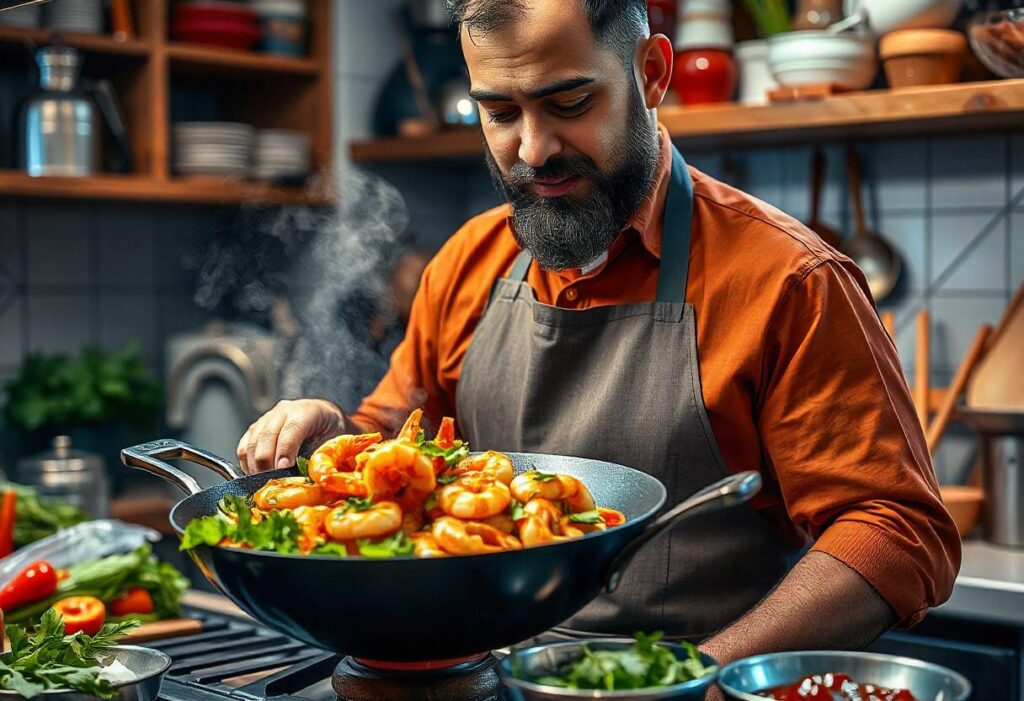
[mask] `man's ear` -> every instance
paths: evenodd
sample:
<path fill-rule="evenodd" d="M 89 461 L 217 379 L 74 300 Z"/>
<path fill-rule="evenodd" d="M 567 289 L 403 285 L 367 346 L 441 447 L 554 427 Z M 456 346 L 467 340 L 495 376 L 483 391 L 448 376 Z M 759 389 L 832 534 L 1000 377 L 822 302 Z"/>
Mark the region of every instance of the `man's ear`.
<path fill-rule="evenodd" d="M 670 84 L 673 66 L 673 49 L 670 41 L 665 35 L 655 34 L 643 40 L 638 50 L 638 57 L 642 72 L 642 88 L 646 109 L 655 109 L 661 104 Z"/>

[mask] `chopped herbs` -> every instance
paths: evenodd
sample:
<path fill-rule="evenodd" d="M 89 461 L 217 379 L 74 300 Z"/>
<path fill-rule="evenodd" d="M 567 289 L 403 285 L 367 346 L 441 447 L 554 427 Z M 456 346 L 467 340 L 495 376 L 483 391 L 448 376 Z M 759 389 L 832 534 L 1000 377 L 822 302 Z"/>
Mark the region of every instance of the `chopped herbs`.
<path fill-rule="evenodd" d="M 605 522 L 599 511 L 595 510 L 588 511 L 577 513 L 573 513 L 568 517 L 571 522 L 587 524 L 600 524 Z"/>
<path fill-rule="evenodd" d="M 379 540 L 357 540 L 358 550 L 362 556 L 374 558 L 392 558 L 398 556 L 407 556 L 413 554 L 413 543 L 401 530 L 393 535 Z"/>
<path fill-rule="evenodd" d="M 31 699 L 47 691 L 71 689 L 98 698 L 107 699 L 117 697 L 117 689 L 110 681 L 101 677 L 102 666 L 110 657 L 118 638 L 139 625 L 138 620 L 105 625 L 94 637 L 81 632 L 66 636 L 63 619 L 54 609 L 48 609 L 43 615 L 34 633 L 30 635 L 22 626 L 11 625 L 6 628 L 11 650 L 0 656 L 0 688 L 11 690 L 26 699 Z"/>
<path fill-rule="evenodd" d="M 517 501 L 513 500 L 510 505 L 511 513 L 511 517 L 514 521 L 518 521 L 526 517 L 526 513 L 523 507 L 523 504 Z"/>
<path fill-rule="evenodd" d="M 447 485 L 453 483 L 458 480 L 462 476 L 453 474 L 451 475 L 444 475 L 437 478 L 437 483 L 443 485 Z"/>
<path fill-rule="evenodd" d="M 254 519 L 248 499 L 235 495 L 228 495 L 222 499 L 218 506 L 220 513 L 214 516 L 204 517 L 190 521 L 185 530 L 180 547 L 183 551 L 202 545 L 217 545 L 226 539 L 233 544 L 258 550 L 264 550 L 287 554 L 299 552 L 298 540 L 301 530 L 292 513 L 287 510 L 272 510 L 259 520 Z"/>
<path fill-rule="evenodd" d="M 309 459 L 299 455 L 296 459 L 296 467 L 302 476 L 311 481 L 308 473 Z"/>
<path fill-rule="evenodd" d="M 689 643 L 680 643 L 687 650 L 687 658 L 679 660 L 670 648 L 657 643 L 664 635 L 659 631 L 648 636 L 638 632 L 635 641 L 631 647 L 619 650 L 593 650 L 587 645 L 583 646 L 583 657 L 559 670 L 558 675 L 546 676 L 531 680 L 538 684 L 573 689 L 625 690 L 669 686 L 701 678 L 713 669 L 705 666 L 697 649 Z"/>
<path fill-rule="evenodd" d="M 530 473 L 530 479 L 534 481 L 546 482 L 553 480 L 557 477 L 557 474 L 551 473 L 546 473 L 538 471 L 534 471 Z"/>
<path fill-rule="evenodd" d="M 349 497 L 346 501 L 346 511 L 354 511 L 359 512 L 368 510 L 373 507 L 373 503 L 369 498 Z"/>

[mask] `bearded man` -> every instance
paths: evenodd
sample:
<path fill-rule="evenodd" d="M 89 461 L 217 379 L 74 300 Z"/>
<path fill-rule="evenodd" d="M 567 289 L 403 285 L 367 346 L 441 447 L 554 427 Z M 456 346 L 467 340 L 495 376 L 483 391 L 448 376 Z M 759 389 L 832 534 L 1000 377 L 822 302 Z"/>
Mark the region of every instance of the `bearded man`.
<path fill-rule="evenodd" d="M 894 347 L 877 318 L 864 277 L 854 265 L 789 216 L 686 165 L 655 116 L 672 76 L 672 47 L 665 36 L 648 34 L 645 0 L 452 0 L 451 5 L 481 118 L 489 171 L 508 203 L 475 217 L 454 234 L 425 270 L 407 331 L 382 382 L 351 416 L 322 398 L 283 402 L 252 426 L 239 443 L 238 457 L 249 472 L 293 464 L 300 447 L 343 432 L 395 431 L 412 408 L 423 407 L 429 420 L 456 415 L 460 434 L 478 449 L 554 453 L 607 460 L 643 470 L 665 483 L 671 505 L 729 473 L 757 469 L 765 486 L 750 505 L 703 516 L 646 546 L 615 594 L 600 597 L 563 625 L 570 633 L 629 633 L 642 628 L 696 641 L 720 663 L 770 650 L 861 647 L 892 625 L 911 626 L 949 595 L 960 562 L 960 538 L 940 499 L 929 456 Z"/>

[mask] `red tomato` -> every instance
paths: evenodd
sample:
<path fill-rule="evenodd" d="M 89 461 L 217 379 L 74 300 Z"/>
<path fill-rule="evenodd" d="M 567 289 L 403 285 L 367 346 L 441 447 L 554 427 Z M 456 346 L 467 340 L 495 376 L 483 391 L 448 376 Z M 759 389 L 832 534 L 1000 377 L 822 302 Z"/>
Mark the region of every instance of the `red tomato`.
<path fill-rule="evenodd" d="M 102 601 L 97 598 L 89 596 L 76 596 L 59 600 L 52 607 L 63 617 L 66 636 L 81 631 L 90 636 L 96 635 L 102 627 L 105 619 L 106 610 Z"/>
<path fill-rule="evenodd" d="M 109 611 L 115 616 L 124 616 L 132 614 L 151 614 L 154 610 L 154 605 L 150 594 L 144 587 L 133 587 L 109 603 Z"/>
<path fill-rule="evenodd" d="M 53 594 L 57 590 L 58 576 L 54 568 L 48 561 L 38 561 L 31 564 L 22 571 L 8 584 L 0 590 L 0 609 L 9 612 L 21 605 L 41 600 Z"/>

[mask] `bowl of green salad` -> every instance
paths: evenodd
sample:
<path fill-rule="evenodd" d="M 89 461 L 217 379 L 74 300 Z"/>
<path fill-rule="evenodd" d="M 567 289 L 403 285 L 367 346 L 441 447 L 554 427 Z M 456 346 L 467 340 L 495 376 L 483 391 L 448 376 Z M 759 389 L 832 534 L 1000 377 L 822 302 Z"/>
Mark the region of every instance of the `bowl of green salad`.
<path fill-rule="evenodd" d="M 660 632 L 649 635 L 638 633 L 635 639 L 621 638 L 608 638 L 551 643 L 513 650 L 498 664 L 498 672 L 513 701 L 563 701 L 567 699 L 613 699 L 617 701 L 651 701 L 665 699 L 703 701 L 707 689 L 714 683 L 717 673 L 717 663 L 710 657 L 700 652 L 692 644 L 663 642 Z"/>

